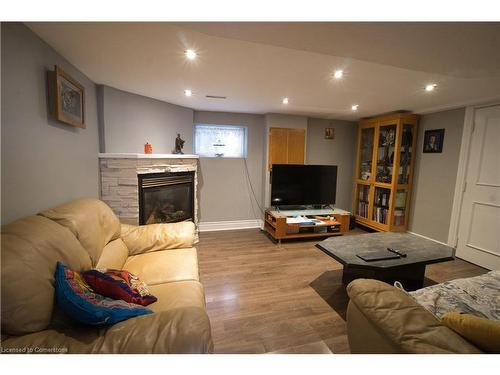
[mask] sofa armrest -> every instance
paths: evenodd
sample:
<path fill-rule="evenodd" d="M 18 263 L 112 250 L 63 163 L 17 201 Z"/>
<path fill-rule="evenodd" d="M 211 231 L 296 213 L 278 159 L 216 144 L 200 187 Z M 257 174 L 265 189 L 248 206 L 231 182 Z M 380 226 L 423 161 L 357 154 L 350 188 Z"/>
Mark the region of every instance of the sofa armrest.
<path fill-rule="evenodd" d="M 93 347 L 91 352 L 100 353 L 139 353 L 199 354 L 212 353 L 213 349 L 210 322 L 205 309 L 198 307 L 182 307 L 174 309 L 163 311 L 127 320 L 119 323 L 107 329 L 100 344 Z"/>
<path fill-rule="evenodd" d="M 480 353 L 481 351 L 454 332 L 441 324 L 439 320 L 421 306 L 410 296 L 403 291 L 377 280 L 357 279 L 348 285 L 347 290 L 350 300 L 348 308 L 347 319 L 348 338 L 352 353 L 418 353 L 422 354 L 441 353 Z"/>
<path fill-rule="evenodd" d="M 129 250 L 129 255 L 136 255 L 144 253 L 167 249 L 188 248 L 193 246 L 195 239 L 195 226 L 193 222 L 184 222 L 163 224 L 154 224 L 139 226 L 121 224 L 121 237 L 125 244 Z"/>

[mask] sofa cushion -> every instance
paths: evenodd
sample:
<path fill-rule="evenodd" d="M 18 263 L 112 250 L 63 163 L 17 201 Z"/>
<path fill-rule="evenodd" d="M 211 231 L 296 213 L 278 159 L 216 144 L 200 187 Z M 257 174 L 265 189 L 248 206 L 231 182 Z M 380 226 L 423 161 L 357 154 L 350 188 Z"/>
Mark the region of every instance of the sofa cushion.
<path fill-rule="evenodd" d="M 81 276 L 79 272 L 73 271 L 58 261 L 55 274 L 56 298 L 58 306 L 71 317 L 80 323 L 97 326 L 110 325 L 134 317 L 151 314 L 151 310 L 132 303 L 128 303 L 122 300 L 115 300 L 103 296 L 94 292 Z"/>
<path fill-rule="evenodd" d="M 175 281 L 190 280 L 199 280 L 198 269 L 197 254 L 195 248 L 187 248 L 183 249 L 175 249 L 159 251 L 132 256 L 128 258 L 122 268 L 136 275 L 149 286 L 164 283 Z"/>
<path fill-rule="evenodd" d="M 97 199 L 87 198 L 81 198 L 42 212 L 38 214 L 55 221 L 59 224 L 68 228 L 78 239 L 89 254 L 92 260 L 92 265 L 95 266 L 98 262 L 103 249 L 110 241 L 119 237 L 121 229 L 119 220 L 105 203 Z"/>
<path fill-rule="evenodd" d="M 91 268 L 91 261 L 89 255 L 76 238 L 68 229 L 42 216 L 30 216 L 2 227 L 1 276 L 1 316 L 3 333 L 12 334 L 24 334 L 45 329 L 50 323 L 54 302 L 54 275 L 57 261 L 61 261 L 77 271 L 85 270 Z"/>
<path fill-rule="evenodd" d="M 176 281 L 178 282 L 173 282 L 155 285 L 149 287 L 150 292 L 154 294 L 158 299 L 156 302 L 148 306 L 151 310 L 158 312 L 189 307 L 205 308 L 205 297 L 203 287 L 201 283 L 197 281 Z"/>
<path fill-rule="evenodd" d="M 455 312 L 449 312 L 443 316 L 442 323 L 453 330 L 473 344 L 485 351 L 491 353 L 500 353 L 500 321 L 487 319 L 468 314 L 462 314 Z"/>
<path fill-rule="evenodd" d="M 122 270 L 115 270 L 109 269 L 102 272 L 98 270 L 91 270 L 82 272 L 82 276 L 87 283 L 95 292 L 109 298 L 121 300 L 131 303 L 146 306 L 157 301 L 157 298 L 150 293 L 145 283 L 139 280 L 140 279 L 128 271 Z"/>
<path fill-rule="evenodd" d="M 154 224 L 139 226 L 135 226 L 122 224 L 121 236 L 129 250 L 131 255 L 135 255 L 143 253 L 167 249 L 188 248 L 193 246 L 195 239 L 195 227 L 194 222 L 186 221 L 182 222 L 165 224 Z"/>
<path fill-rule="evenodd" d="M 120 237 L 108 243 L 103 249 L 100 257 L 98 262 L 94 268 L 101 269 L 122 269 L 129 255 L 128 249 Z"/>

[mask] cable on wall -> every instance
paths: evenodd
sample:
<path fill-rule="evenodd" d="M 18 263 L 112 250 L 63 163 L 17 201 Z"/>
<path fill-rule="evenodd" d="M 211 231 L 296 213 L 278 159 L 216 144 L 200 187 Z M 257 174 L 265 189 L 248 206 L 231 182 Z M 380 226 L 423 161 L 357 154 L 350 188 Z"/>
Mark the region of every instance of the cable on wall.
<path fill-rule="evenodd" d="M 253 202 L 252 201 L 252 196 L 255 202 L 263 215 L 265 211 L 260 204 L 256 196 L 250 177 L 246 158 L 243 158 L 244 164 L 244 169 L 247 182 L 250 188 L 250 190 L 252 195 L 251 197 L 249 196 L 252 209 L 254 211 L 254 215 L 257 219 L 261 219 L 261 216 L 259 216 L 255 215 L 254 206 Z"/>

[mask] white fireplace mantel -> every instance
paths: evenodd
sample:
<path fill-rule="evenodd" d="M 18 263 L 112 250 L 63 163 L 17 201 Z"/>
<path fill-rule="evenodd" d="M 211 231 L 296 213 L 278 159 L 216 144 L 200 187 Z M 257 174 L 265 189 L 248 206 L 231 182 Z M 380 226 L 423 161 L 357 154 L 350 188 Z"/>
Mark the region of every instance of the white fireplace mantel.
<path fill-rule="evenodd" d="M 132 153 L 99 153 L 98 155 L 99 159 L 199 159 L 199 155 L 191 154 L 154 154 Z"/>

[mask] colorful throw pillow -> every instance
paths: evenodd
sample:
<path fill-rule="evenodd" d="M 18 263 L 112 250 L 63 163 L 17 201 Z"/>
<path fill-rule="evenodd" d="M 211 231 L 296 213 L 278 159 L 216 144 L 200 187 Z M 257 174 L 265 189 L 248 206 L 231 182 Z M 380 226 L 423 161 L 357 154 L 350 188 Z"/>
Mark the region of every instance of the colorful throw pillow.
<path fill-rule="evenodd" d="M 454 312 L 449 312 L 442 317 L 442 323 L 456 332 L 474 345 L 486 352 L 493 353 L 500 353 L 500 321 L 491 320 L 479 317 L 469 314 Z"/>
<path fill-rule="evenodd" d="M 146 284 L 138 279 L 138 277 L 127 271 L 109 269 L 102 272 L 98 270 L 83 271 L 82 276 L 85 280 L 95 292 L 107 297 L 145 306 L 157 301 L 157 298 L 148 291 Z"/>
<path fill-rule="evenodd" d="M 114 300 L 95 293 L 83 279 L 79 273 L 68 268 L 58 261 L 55 274 L 56 302 L 61 309 L 74 319 L 84 324 L 97 326 L 106 325 L 111 325 L 129 318 L 149 314 L 153 311 L 138 305 L 119 300 Z"/>

